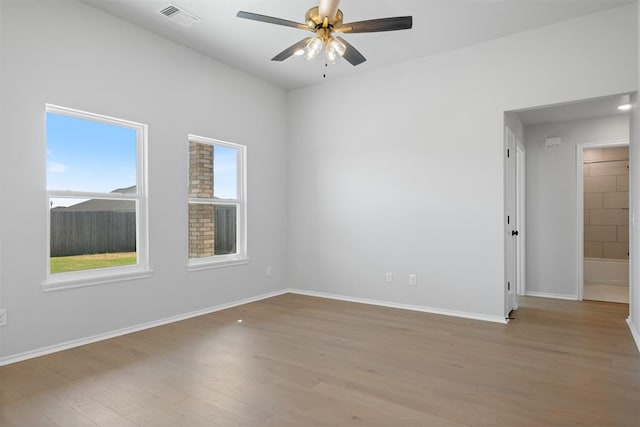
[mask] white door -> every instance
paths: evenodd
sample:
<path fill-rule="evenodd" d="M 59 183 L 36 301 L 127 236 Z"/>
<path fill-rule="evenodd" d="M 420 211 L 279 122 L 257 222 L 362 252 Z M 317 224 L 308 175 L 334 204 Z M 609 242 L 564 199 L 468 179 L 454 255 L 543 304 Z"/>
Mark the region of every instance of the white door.
<path fill-rule="evenodd" d="M 517 237 L 519 233 L 516 227 L 516 141 L 514 133 L 507 127 L 505 129 L 505 208 L 506 212 L 505 219 L 505 303 L 505 317 L 516 308 L 517 267 Z"/>

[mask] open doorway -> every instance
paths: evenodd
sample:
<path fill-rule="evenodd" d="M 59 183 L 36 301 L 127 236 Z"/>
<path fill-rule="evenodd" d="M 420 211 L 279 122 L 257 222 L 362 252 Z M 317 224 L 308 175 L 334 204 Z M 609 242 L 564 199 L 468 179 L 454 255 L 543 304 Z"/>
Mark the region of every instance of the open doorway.
<path fill-rule="evenodd" d="M 576 300 L 583 300 L 584 212 L 583 176 L 585 171 L 582 165 L 578 171 L 577 153 L 590 144 L 617 144 L 617 148 L 628 143 L 630 126 L 629 114 L 617 109 L 622 95 L 601 98 L 560 105 L 542 107 L 505 113 L 505 125 L 522 135 L 525 157 L 521 169 L 526 168 L 526 194 L 522 203 L 518 203 L 526 217 L 526 227 L 517 230 L 519 239 L 526 243 L 522 252 L 520 275 L 516 273 L 518 290 L 529 296 Z M 624 240 L 625 225 L 615 225 L 616 243 L 620 232 L 620 240 Z M 508 161 L 505 165 L 505 192 L 510 191 L 508 171 Z M 508 303 L 510 296 L 505 285 L 505 312 L 509 307 Z M 607 245 L 609 253 L 615 249 L 620 245 Z M 505 228 L 505 241 L 513 231 Z M 507 259 L 505 276 L 511 275 Z M 621 195 L 611 195 L 610 203 Z M 612 233 L 612 229 L 602 230 Z M 607 239 L 613 239 L 612 234 Z"/>
<path fill-rule="evenodd" d="M 578 144 L 576 158 L 577 182 L 583 184 L 578 189 L 577 198 L 578 214 L 583 220 L 583 224 L 578 229 L 578 240 L 583 249 L 582 265 L 578 265 L 578 269 L 582 268 L 582 289 L 579 289 L 579 299 L 624 303 L 629 303 L 629 152 L 628 141 L 620 142 L 601 142 Z"/>

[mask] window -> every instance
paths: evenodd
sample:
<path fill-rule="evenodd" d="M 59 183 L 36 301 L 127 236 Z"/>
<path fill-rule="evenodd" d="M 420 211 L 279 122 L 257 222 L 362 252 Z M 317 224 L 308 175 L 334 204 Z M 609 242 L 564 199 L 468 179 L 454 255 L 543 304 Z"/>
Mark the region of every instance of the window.
<path fill-rule="evenodd" d="M 193 270 L 238 264 L 247 262 L 246 237 L 246 150 L 245 146 L 192 135 L 189 135 L 188 146 L 189 153 L 188 216 L 189 258 L 188 270 Z"/>
<path fill-rule="evenodd" d="M 46 119 L 48 220 L 47 225 L 48 242 L 47 247 L 48 256 L 46 289 L 66 288 L 128 279 L 149 275 L 147 248 L 147 202 L 145 181 L 147 126 L 127 121 L 51 105 L 46 105 Z"/>

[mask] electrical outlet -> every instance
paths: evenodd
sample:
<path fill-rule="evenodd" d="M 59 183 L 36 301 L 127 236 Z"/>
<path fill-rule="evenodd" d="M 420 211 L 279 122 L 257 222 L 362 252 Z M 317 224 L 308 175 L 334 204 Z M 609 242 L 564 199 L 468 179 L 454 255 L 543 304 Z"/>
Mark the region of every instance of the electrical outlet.
<path fill-rule="evenodd" d="M 0 309 L 0 327 L 7 326 L 7 310 L 5 307 L 4 309 Z"/>
<path fill-rule="evenodd" d="M 387 272 L 385 282 L 388 283 L 392 283 L 393 279 L 393 274 L 391 272 Z"/>
<path fill-rule="evenodd" d="M 272 277 L 272 266 L 268 266 L 267 265 L 266 272 L 267 277 Z"/>
<path fill-rule="evenodd" d="M 417 275 L 415 274 L 409 274 L 409 285 L 412 286 L 416 286 L 417 284 Z"/>

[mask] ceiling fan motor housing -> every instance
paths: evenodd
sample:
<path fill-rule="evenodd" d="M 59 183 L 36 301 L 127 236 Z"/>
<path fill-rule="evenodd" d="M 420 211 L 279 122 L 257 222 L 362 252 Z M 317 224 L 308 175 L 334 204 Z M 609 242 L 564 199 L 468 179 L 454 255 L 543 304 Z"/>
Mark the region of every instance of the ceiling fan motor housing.
<path fill-rule="evenodd" d="M 319 11 L 319 7 L 313 7 L 306 12 L 305 19 L 305 23 L 312 29 L 316 29 L 324 27 L 325 17 L 320 17 Z M 328 20 L 328 26 L 336 28 L 341 26 L 343 21 L 343 15 L 342 11 L 338 9 L 337 14 L 333 17 L 326 17 Z"/>

